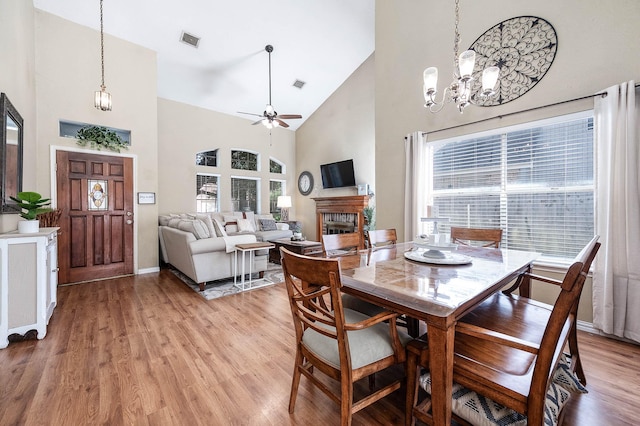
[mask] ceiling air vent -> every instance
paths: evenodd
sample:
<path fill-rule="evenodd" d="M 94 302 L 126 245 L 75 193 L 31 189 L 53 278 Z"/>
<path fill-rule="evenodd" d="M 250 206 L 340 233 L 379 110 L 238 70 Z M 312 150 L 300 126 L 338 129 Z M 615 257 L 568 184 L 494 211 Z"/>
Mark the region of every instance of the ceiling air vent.
<path fill-rule="evenodd" d="M 197 48 L 200 40 L 200 38 L 183 31 L 180 40 L 182 42 Z"/>
<path fill-rule="evenodd" d="M 299 89 L 300 89 L 306 84 L 305 82 L 300 80 L 296 80 L 293 84 L 293 86 Z"/>

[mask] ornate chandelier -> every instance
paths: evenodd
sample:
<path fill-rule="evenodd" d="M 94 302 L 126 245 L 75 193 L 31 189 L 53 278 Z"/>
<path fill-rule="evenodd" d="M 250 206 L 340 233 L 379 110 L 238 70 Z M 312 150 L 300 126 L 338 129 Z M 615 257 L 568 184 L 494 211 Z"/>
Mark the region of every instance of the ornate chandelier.
<path fill-rule="evenodd" d="M 95 92 L 94 101 L 95 108 L 105 111 L 112 111 L 111 93 L 106 92 L 106 87 L 104 81 L 104 43 L 103 20 L 103 0 L 100 0 L 100 33 L 101 55 L 101 81 L 100 90 Z"/>
<path fill-rule="evenodd" d="M 495 88 L 499 75 L 500 69 L 496 66 L 485 68 L 482 74 L 482 91 L 478 94 L 472 94 L 473 71 L 475 64 L 475 51 L 471 50 L 464 51 L 458 56 L 460 36 L 459 31 L 459 0 L 455 0 L 455 15 L 453 77 L 452 83 L 444 89 L 442 100 L 436 102 L 438 71 L 437 67 L 430 67 L 424 70 L 423 77 L 423 92 L 425 100 L 425 106 L 431 113 L 438 113 L 446 103 L 454 102 L 460 113 L 478 96 L 487 97 L 495 94 Z"/>

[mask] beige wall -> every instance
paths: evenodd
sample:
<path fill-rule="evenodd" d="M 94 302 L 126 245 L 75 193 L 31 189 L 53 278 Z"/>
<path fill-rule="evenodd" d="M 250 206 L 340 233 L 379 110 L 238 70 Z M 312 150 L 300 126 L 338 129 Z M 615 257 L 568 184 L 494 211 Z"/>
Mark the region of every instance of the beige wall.
<path fill-rule="evenodd" d="M 463 1 L 461 5 L 461 50 L 467 47 L 487 29 L 503 20 L 522 15 L 540 16 L 553 24 L 558 36 L 558 49 L 555 61 L 543 79 L 530 91 L 520 98 L 504 105 L 486 108 L 468 107 L 461 116 L 451 104 L 438 114 L 431 114 L 423 108 L 421 75 L 425 67 L 438 65 L 441 77 L 440 90 L 451 81 L 445 77 L 451 73 L 453 38 L 453 3 L 448 0 L 421 2 L 402 0 L 391 2 L 378 0 L 376 4 L 376 122 L 376 202 L 387 207 L 378 210 L 378 223 L 385 226 L 396 226 L 400 236 L 404 234 L 403 219 L 404 135 L 417 130 L 427 131 L 430 140 L 483 130 L 560 114 L 593 108 L 592 100 L 517 115 L 435 134 L 436 130 L 588 95 L 623 81 L 640 79 L 640 55 L 635 54 L 640 36 L 640 2 L 633 0 L 603 2 L 596 0 L 532 1 L 514 0 L 510 1 L 490 0 L 479 2 Z M 584 288 L 579 319 L 592 322 L 590 280 Z M 534 297 L 551 301 L 550 295 L 534 291 Z"/>
<path fill-rule="evenodd" d="M 294 131 L 278 128 L 270 132 L 262 125 L 251 125 L 252 121 L 164 99 L 158 99 L 159 152 L 158 163 L 160 191 L 158 195 L 159 211 L 163 213 L 192 212 L 196 211 L 195 190 L 196 173 L 220 175 L 221 211 L 231 211 L 230 183 L 232 176 L 243 176 L 260 179 L 260 212 L 269 213 L 269 179 L 286 180 L 286 194 L 291 195 L 296 188 L 295 163 L 295 135 Z M 232 170 L 230 166 L 231 151 L 236 149 L 246 150 L 260 154 L 260 172 Z M 195 153 L 219 149 L 218 155 L 219 167 L 195 166 Z M 269 161 L 272 158 L 286 165 L 286 175 L 269 173 Z M 295 205 L 290 211 L 290 217 L 295 218 Z"/>
<path fill-rule="evenodd" d="M 294 219 L 303 221 L 303 234 L 309 239 L 317 239 L 315 228 L 315 203 L 312 198 L 317 197 L 352 195 L 357 195 L 357 188 L 323 189 L 319 165 L 353 158 L 356 183 L 368 183 L 375 193 L 375 135 L 374 130 L 375 60 L 372 54 L 296 132 L 296 141 L 297 151 L 296 158 L 295 203 L 298 212 Z M 314 191 L 308 196 L 302 196 L 297 189 L 297 176 L 305 170 L 311 172 L 314 178 Z M 375 196 L 371 203 L 375 204 Z"/>
<path fill-rule="evenodd" d="M 468 107 L 462 115 L 450 104 L 437 114 L 431 114 L 423 108 L 421 73 L 427 66 L 439 66 L 440 90 L 450 82 L 453 42 L 453 3 L 448 0 L 421 2 L 402 0 L 392 2 L 376 1 L 376 170 L 377 204 L 397 207 L 378 211 L 379 223 L 397 226 L 400 235 L 404 235 L 402 207 L 404 203 L 403 187 L 404 171 L 404 135 L 419 130 L 429 133 L 445 128 L 591 94 L 617 83 L 631 79 L 640 80 L 640 55 L 634 54 L 640 37 L 640 2 L 633 0 L 606 2 L 595 0 L 536 1 L 510 0 L 462 1 L 460 22 L 461 50 L 467 47 L 486 30 L 501 21 L 512 17 L 526 15 L 540 16 L 553 24 L 558 36 L 558 50 L 554 63 L 541 81 L 530 91 L 520 98 L 501 106 L 484 108 Z M 492 128 L 565 112 L 582 110 L 593 107 L 592 101 L 572 103 L 561 108 L 552 108 L 491 121 L 481 125 L 467 126 L 450 132 L 428 135 L 430 140 Z M 394 173 L 383 174 L 381 170 L 394 170 Z"/>
<path fill-rule="evenodd" d="M 157 77 L 155 52 L 105 34 L 105 84 L 113 99 L 113 110 L 109 112 L 97 110 L 93 105 L 93 95 L 100 85 L 100 55 L 99 32 L 36 9 L 35 49 L 37 128 L 37 151 L 34 159 L 25 156 L 25 164 L 31 163 L 37 166 L 37 172 L 32 171 L 27 181 L 45 195 L 54 193 L 51 186 L 53 170 L 50 165 L 51 147 L 78 149 L 75 139 L 59 137 L 59 119 L 131 130 L 131 148 L 124 154 L 134 156 L 135 170 L 134 191 L 158 192 L 157 178 L 158 174 Z M 136 229 L 137 269 L 154 268 L 158 266 L 157 205 L 145 205 L 139 206 L 136 202 L 134 216 Z"/>
<path fill-rule="evenodd" d="M 35 27 L 34 9 L 31 1 L 0 0 L 0 51 L 3 65 L 0 71 L 0 92 L 4 92 L 23 118 L 24 122 L 24 158 L 31 159 L 36 157 L 36 112 L 35 67 L 34 25 Z M 23 188 L 35 189 L 36 181 L 36 161 L 25 161 L 23 168 Z M 0 218 L 0 232 L 6 232 L 17 229 L 17 222 L 20 217 L 16 214 L 2 214 Z"/>

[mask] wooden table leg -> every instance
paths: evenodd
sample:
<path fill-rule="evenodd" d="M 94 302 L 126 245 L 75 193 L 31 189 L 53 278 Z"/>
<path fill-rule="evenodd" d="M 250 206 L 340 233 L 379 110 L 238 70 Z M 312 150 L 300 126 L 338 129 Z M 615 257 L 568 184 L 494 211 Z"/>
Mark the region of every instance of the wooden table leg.
<path fill-rule="evenodd" d="M 429 361 L 432 385 L 431 390 L 433 422 L 434 426 L 443 426 L 451 424 L 451 401 L 453 378 L 453 368 L 455 324 L 452 324 L 449 328 L 445 329 L 438 328 L 432 325 L 428 325 L 428 339 L 430 354 L 430 359 Z"/>

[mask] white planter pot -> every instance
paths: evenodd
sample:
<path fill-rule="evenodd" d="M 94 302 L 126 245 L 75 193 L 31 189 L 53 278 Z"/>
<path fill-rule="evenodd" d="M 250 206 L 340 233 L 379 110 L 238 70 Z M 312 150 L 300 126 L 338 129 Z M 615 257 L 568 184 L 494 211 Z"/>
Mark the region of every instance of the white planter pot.
<path fill-rule="evenodd" d="M 18 222 L 18 233 L 23 234 L 38 233 L 39 231 L 39 220 L 22 220 Z"/>

